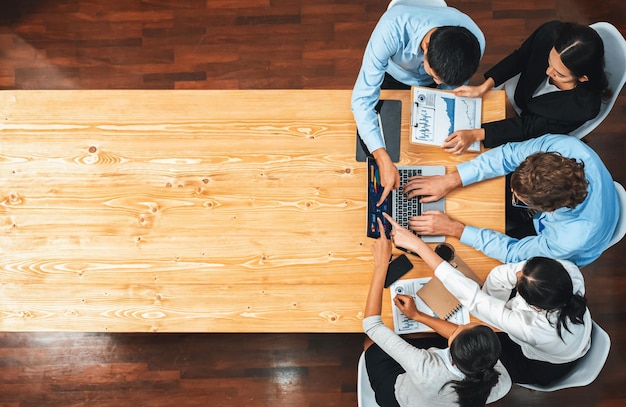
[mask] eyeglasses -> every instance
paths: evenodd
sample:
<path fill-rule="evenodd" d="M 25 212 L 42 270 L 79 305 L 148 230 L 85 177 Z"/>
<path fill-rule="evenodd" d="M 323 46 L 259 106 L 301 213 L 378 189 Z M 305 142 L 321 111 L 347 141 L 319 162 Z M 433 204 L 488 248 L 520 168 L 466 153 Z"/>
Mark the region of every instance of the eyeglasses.
<path fill-rule="evenodd" d="M 524 203 L 517 198 L 516 194 L 514 191 L 510 191 L 512 192 L 512 201 L 511 203 L 513 207 L 525 209 L 532 209 L 532 207 Z"/>

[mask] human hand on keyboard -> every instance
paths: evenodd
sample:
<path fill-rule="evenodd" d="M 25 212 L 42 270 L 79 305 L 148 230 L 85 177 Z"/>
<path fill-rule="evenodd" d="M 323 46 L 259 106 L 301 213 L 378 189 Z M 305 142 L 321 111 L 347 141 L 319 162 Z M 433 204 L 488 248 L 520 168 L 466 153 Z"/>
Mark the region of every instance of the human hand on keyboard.
<path fill-rule="evenodd" d="M 424 176 L 417 176 L 410 178 L 408 182 L 403 186 L 403 191 L 409 199 L 419 196 L 420 202 L 424 203 L 437 201 L 446 195 L 451 191 L 462 184 L 460 177 L 456 171 L 444 175 Z"/>
<path fill-rule="evenodd" d="M 407 229 L 398 224 L 389 214 L 383 212 L 383 215 L 392 227 L 390 234 L 394 244 L 395 245 L 400 248 L 409 250 L 413 250 L 415 246 L 415 241 L 420 239 L 418 237 Z"/>
<path fill-rule="evenodd" d="M 412 230 L 421 235 L 438 235 L 451 236 L 460 238 L 463 232 L 465 225 L 442 212 L 438 211 L 426 211 L 422 213 L 422 215 L 409 218 L 409 229 Z"/>

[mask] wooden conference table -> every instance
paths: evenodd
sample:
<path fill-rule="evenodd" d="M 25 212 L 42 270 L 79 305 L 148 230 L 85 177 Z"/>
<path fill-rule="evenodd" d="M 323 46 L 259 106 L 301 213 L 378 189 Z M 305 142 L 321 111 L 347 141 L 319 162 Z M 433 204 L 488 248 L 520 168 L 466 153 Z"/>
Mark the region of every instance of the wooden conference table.
<path fill-rule="evenodd" d="M 197 332 L 360 332 L 364 306 L 371 275 L 370 239 L 365 237 L 366 164 L 354 160 L 355 134 L 349 90 L 154 91 L 82 90 L 74 91 L 0 91 L 0 158 L 1 180 L 0 213 L 0 331 Z M 496 179 L 453 192 L 447 199 L 447 213 L 463 222 L 504 230 L 504 179 Z M 446 164 L 447 170 L 476 155 L 450 156 L 438 148 L 408 144 L 409 100 L 408 91 L 387 91 L 382 98 L 403 100 L 401 164 Z M 450 238 L 465 261 L 482 276 L 498 263 Z M 504 118 L 504 92 L 492 92 L 484 100 L 483 121 Z M 407 277 L 427 276 L 430 272 L 419 259 L 414 259 L 415 267 Z M 384 298 L 386 323 L 391 323 L 389 294 Z"/>

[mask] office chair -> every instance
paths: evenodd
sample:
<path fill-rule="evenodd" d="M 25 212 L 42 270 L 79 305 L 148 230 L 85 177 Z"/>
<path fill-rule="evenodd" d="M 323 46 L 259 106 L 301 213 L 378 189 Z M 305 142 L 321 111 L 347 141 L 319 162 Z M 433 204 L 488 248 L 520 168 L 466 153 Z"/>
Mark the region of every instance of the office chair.
<path fill-rule="evenodd" d="M 613 93 L 610 99 L 602 102 L 600 111 L 596 117 L 587 121 L 578 128 L 570 132 L 570 135 L 581 139 L 595 129 L 607 116 L 611 110 L 618 96 L 626 81 L 626 41 L 619 31 L 612 24 L 605 22 L 599 22 L 590 25 L 590 27 L 597 31 L 603 41 L 605 50 L 605 71 L 608 77 L 609 87 Z M 520 76 L 519 74 L 508 80 L 498 88 L 504 88 L 507 98 L 519 116 L 522 110 L 516 105 L 514 99 L 515 90 Z"/>
<path fill-rule="evenodd" d="M 599 114 L 594 118 L 586 122 L 578 128 L 569 133 L 571 135 L 581 139 L 595 129 L 607 116 L 611 110 L 620 92 L 626 81 L 626 41 L 622 35 L 614 26 L 607 22 L 599 22 L 589 25 L 599 34 L 603 41 L 605 50 L 605 71 L 608 77 L 609 87 L 613 93 L 612 97 L 608 101 L 603 101 Z"/>
<path fill-rule="evenodd" d="M 431 6 L 435 6 L 446 7 L 447 5 L 444 0 L 391 0 L 388 6 L 388 9 L 397 4 L 408 5 Z"/>
<path fill-rule="evenodd" d="M 614 180 L 615 187 L 617 192 L 620 205 L 620 210 L 618 222 L 616 228 L 607 248 L 610 247 L 620 241 L 626 234 L 626 191 L 622 185 Z"/>
<path fill-rule="evenodd" d="M 358 364 L 357 395 L 358 407 L 380 407 L 377 403 L 375 399 L 375 395 L 374 391 L 371 387 L 368 376 L 365 363 L 365 353 L 363 352 L 360 356 Z"/>
<path fill-rule="evenodd" d="M 573 368 L 566 376 L 555 382 L 546 386 L 523 384 L 519 384 L 519 386 L 538 391 L 548 392 L 566 388 L 586 386 L 591 383 L 596 379 L 603 367 L 608 356 L 611 343 L 609 335 L 596 323 L 592 321 L 591 347 L 585 355 L 577 361 Z"/>
<path fill-rule="evenodd" d="M 494 90 L 504 89 L 507 97 L 510 103 L 514 109 L 518 116 L 520 116 L 522 112 L 521 109 L 517 105 L 514 98 L 516 88 L 521 74 L 517 74 L 517 75 L 507 80 L 504 84 L 494 87 Z"/>

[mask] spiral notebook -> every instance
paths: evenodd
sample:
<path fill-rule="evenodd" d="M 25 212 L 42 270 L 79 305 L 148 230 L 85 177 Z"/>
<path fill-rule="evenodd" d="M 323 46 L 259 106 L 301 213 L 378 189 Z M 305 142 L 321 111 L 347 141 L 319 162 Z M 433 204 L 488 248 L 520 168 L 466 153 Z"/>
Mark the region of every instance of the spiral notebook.
<path fill-rule="evenodd" d="M 447 319 L 457 311 L 461 306 L 459 300 L 447 290 L 441 281 L 437 277 L 433 277 L 417 291 L 417 295 L 428 305 L 439 318 Z M 460 271 L 467 277 L 473 280 L 482 287 L 483 282 L 469 267 L 459 256 L 455 256 L 454 261 L 456 268 Z"/>
<path fill-rule="evenodd" d="M 391 295 L 391 302 L 394 330 L 398 334 L 406 334 L 420 332 L 428 332 L 433 330 L 429 326 L 405 316 L 393 302 L 393 298 L 398 294 L 403 294 L 410 295 L 413 299 L 418 310 L 425 314 L 433 317 L 440 318 L 417 294 L 427 283 L 432 280 L 429 276 L 421 278 L 403 279 L 395 281 L 390 287 Z M 464 307 L 460 307 L 447 318 L 448 321 L 459 325 L 463 325 L 470 322 L 469 311 Z"/>

